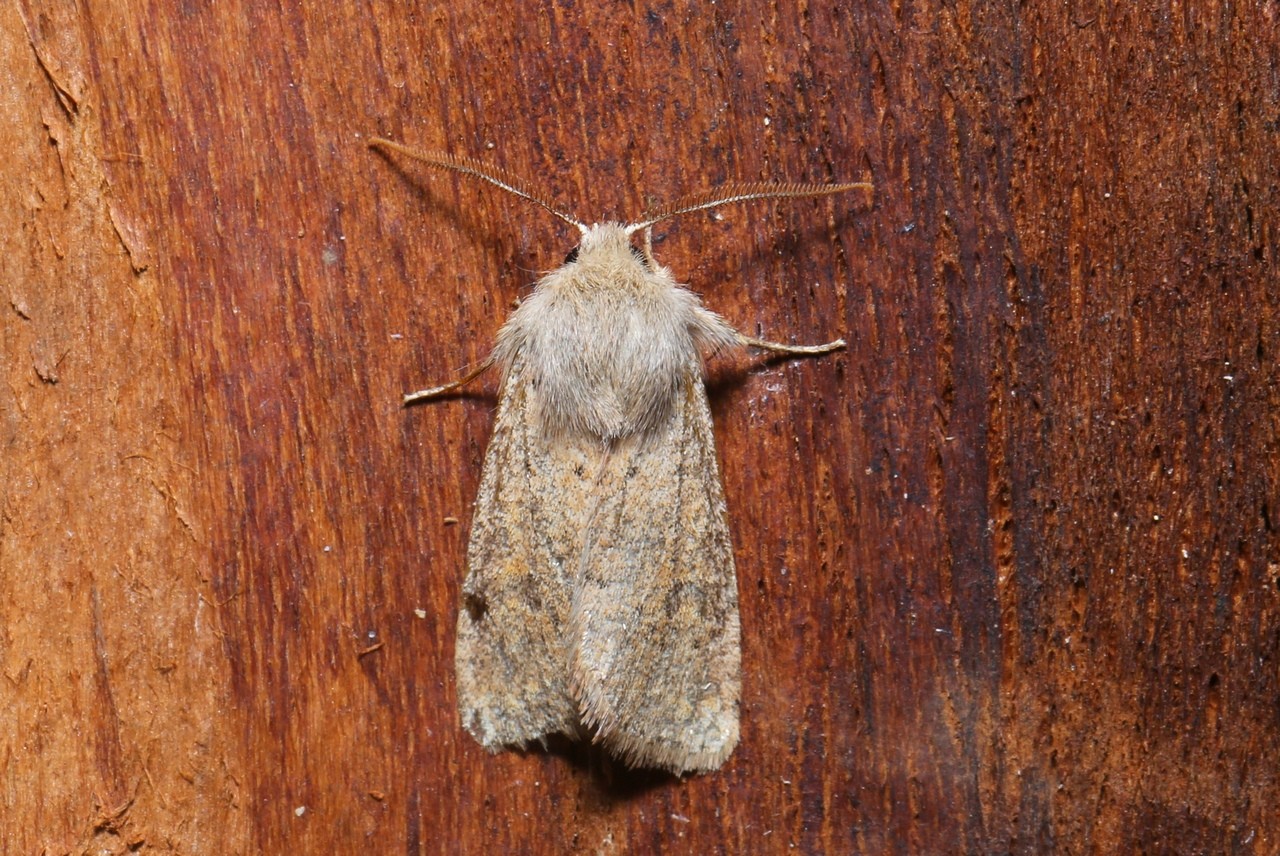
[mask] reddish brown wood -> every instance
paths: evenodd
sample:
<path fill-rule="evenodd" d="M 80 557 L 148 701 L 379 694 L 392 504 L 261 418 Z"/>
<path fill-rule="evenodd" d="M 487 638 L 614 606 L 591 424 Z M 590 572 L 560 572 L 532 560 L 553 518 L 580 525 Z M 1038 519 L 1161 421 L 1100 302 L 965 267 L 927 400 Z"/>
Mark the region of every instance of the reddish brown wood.
<path fill-rule="evenodd" d="M 0 523 L 0 852 L 747 853 L 1276 852 L 1280 463 L 1280 295 L 1275 268 L 1279 99 L 1271 12 L 1264 4 L 857 6 L 556 4 L 256 4 L 20 3 L 0 9 L 3 357 L 4 503 Z M 511 303 L 572 244 L 563 224 L 486 188 L 392 163 L 365 148 L 371 134 L 477 155 L 541 182 L 553 198 L 585 219 L 613 218 L 729 178 L 872 179 L 875 195 L 725 209 L 662 226 L 658 256 L 736 324 L 794 341 L 850 340 L 834 359 L 717 363 L 712 398 L 739 568 L 744 634 L 743 743 L 720 772 L 683 781 L 617 769 L 580 747 L 488 756 L 458 727 L 452 678 L 453 626 L 471 508 L 494 403 L 491 377 L 470 397 L 403 410 L 398 396 L 482 360 Z"/>

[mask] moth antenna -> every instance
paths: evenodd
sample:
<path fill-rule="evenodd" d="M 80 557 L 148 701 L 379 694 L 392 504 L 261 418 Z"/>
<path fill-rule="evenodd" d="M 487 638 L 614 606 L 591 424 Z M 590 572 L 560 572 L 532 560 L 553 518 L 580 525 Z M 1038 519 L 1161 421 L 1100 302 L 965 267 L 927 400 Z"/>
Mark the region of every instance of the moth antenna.
<path fill-rule="evenodd" d="M 584 224 L 555 208 L 541 196 L 527 189 L 525 182 L 501 168 L 489 167 L 470 157 L 417 149 L 385 138 L 376 137 L 369 140 L 369 147 L 396 152 L 433 167 L 452 170 L 460 173 L 477 177 L 513 194 L 534 203 L 560 219 L 572 225 L 585 235 L 588 230 Z"/>
<path fill-rule="evenodd" d="M 873 185 L 867 182 L 852 182 L 825 184 L 811 183 L 765 183 L 734 183 L 715 189 L 693 193 L 646 213 L 641 221 L 627 226 L 625 231 L 629 235 L 641 229 L 647 229 L 657 223 L 683 214 L 712 208 L 731 203 L 759 199 L 821 196 L 858 189 L 872 189 Z"/>

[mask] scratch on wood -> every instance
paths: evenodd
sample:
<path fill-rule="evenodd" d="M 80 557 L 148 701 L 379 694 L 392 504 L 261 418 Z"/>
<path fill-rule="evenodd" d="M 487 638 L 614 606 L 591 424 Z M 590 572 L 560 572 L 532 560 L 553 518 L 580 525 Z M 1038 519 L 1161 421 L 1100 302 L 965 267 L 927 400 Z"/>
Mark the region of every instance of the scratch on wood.
<path fill-rule="evenodd" d="M 40 68 L 56 95 L 60 106 L 69 121 L 74 122 L 75 118 L 78 113 L 78 101 L 74 95 L 60 83 L 39 50 L 23 4 L 19 3 L 18 8 L 22 20 L 29 44 Z"/>
<path fill-rule="evenodd" d="M 150 255 L 145 237 L 141 234 L 134 221 L 122 215 L 116 204 L 109 204 L 108 209 L 108 215 L 114 231 L 129 258 L 131 267 L 135 275 L 140 275 L 150 268 Z"/>

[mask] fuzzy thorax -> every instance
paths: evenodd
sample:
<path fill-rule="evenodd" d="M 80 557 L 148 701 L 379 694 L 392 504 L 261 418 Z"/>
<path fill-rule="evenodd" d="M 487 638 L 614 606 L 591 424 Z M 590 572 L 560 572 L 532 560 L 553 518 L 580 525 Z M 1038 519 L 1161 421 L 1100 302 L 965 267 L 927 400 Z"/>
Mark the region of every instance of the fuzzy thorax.
<path fill-rule="evenodd" d="M 548 435 L 569 432 L 611 440 L 653 430 L 668 417 L 674 398 L 689 375 L 701 372 L 702 352 L 737 342 L 737 333 L 721 318 L 703 307 L 697 296 L 674 281 L 668 269 L 657 265 L 632 246 L 624 226 L 614 223 L 592 225 L 586 231 L 573 260 L 544 276 L 499 332 L 494 356 L 505 369 L 518 352 L 524 356 L 539 406 L 538 417 Z"/>

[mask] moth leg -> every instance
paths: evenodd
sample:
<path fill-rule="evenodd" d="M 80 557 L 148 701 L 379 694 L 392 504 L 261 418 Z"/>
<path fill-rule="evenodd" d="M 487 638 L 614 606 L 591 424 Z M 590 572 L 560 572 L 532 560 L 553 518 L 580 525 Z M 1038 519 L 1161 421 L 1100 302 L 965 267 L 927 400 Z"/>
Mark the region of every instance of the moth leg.
<path fill-rule="evenodd" d="M 645 227 L 643 231 L 644 240 L 643 247 L 643 252 L 647 263 L 651 270 L 656 270 L 659 266 L 653 256 L 652 237 L 652 225 Z"/>
<path fill-rule="evenodd" d="M 493 364 L 494 359 L 492 353 L 484 361 L 461 378 L 455 381 L 438 386 L 424 389 L 414 392 L 408 393 L 403 396 L 402 403 L 407 404 L 436 397 L 460 388 L 469 383 L 490 368 Z"/>
<path fill-rule="evenodd" d="M 825 344 L 804 346 L 800 345 L 788 345 L 747 336 L 739 332 L 736 339 L 740 345 L 753 347 L 779 353 L 798 355 L 815 355 L 828 353 L 846 347 L 846 342 L 841 338 Z"/>

